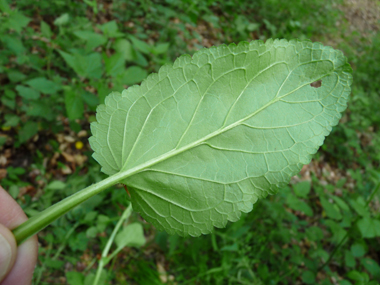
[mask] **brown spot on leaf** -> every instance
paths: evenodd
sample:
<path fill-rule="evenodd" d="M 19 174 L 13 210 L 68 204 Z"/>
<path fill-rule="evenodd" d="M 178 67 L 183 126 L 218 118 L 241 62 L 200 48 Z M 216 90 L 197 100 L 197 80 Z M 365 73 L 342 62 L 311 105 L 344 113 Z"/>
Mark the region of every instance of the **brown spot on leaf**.
<path fill-rule="evenodd" d="M 321 87 L 322 83 L 322 80 L 317 80 L 319 81 L 316 81 L 310 84 L 311 87 L 317 88 Z"/>

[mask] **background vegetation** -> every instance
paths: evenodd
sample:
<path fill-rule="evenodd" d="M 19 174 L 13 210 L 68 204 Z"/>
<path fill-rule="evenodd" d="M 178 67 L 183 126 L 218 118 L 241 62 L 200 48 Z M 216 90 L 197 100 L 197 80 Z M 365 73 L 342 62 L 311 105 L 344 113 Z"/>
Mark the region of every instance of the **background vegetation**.
<path fill-rule="evenodd" d="M 119 91 L 141 81 L 150 73 L 184 53 L 192 53 L 199 48 L 245 40 L 276 38 L 310 38 L 343 50 L 354 69 L 354 84 L 348 110 L 311 163 L 280 193 L 258 202 L 251 213 L 245 214 L 239 222 L 228 225 L 226 229 L 217 229 L 214 234 L 197 238 L 182 238 L 158 232 L 134 213 L 123 222 L 124 226 L 136 222 L 143 226 L 145 239 L 136 236 L 135 246 L 145 242 L 144 246 L 123 248 L 101 272 L 100 284 L 338 284 L 380 284 L 380 192 L 374 193 L 380 186 L 380 79 L 380 22 L 380 2 L 376 0 L 337 0 L 331 1 L 283 0 L 229 0 L 225 1 L 203 0 L 175 0 L 111 1 L 93 0 L 19 1 L 0 0 L 0 183 L 19 203 L 30 217 L 70 194 L 104 178 L 88 144 L 89 123 L 94 120 L 95 109 L 113 89 Z M 92 284 L 104 248 L 114 227 L 128 204 L 128 198 L 123 188 L 116 187 L 100 194 L 72 211 L 39 234 L 39 261 L 33 284 Z M 130 244 L 118 238 L 115 245 Z"/>

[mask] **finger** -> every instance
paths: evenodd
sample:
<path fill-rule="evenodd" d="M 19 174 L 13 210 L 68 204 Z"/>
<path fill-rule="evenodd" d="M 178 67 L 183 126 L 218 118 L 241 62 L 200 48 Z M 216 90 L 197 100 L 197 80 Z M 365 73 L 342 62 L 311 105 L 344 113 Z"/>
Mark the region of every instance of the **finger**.
<path fill-rule="evenodd" d="M 38 245 L 37 242 L 37 236 L 33 236 L 18 247 L 16 260 L 13 267 L 1 284 L 1 285 L 30 284 L 32 279 L 33 273 L 37 260 Z M 9 229 L 13 229 L 27 220 L 27 217 L 21 208 L 13 198 L 0 186 L 0 224 L 2 224 Z"/>
<path fill-rule="evenodd" d="M 33 237 L 27 240 L 18 247 L 16 262 L 10 272 L 3 281 L 0 285 L 10 285 L 21 284 L 26 285 L 31 284 L 31 279 L 32 281 L 33 274 L 37 260 L 37 236 L 33 236 Z"/>
<path fill-rule="evenodd" d="M 0 283 L 10 271 L 15 261 L 17 252 L 17 247 L 16 242 L 12 233 L 9 229 L 4 226 L 0 224 Z"/>
<path fill-rule="evenodd" d="M 22 223 L 26 221 L 28 219 L 26 215 L 16 201 L 0 186 L 0 224 L 2 224 L 6 227 L 12 230 Z"/>

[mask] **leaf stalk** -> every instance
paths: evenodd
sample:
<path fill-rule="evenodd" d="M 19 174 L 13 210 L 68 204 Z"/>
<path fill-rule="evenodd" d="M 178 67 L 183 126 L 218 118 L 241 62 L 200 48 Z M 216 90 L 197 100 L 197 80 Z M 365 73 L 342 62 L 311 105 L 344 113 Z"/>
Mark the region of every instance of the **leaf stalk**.
<path fill-rule="evenodd" d="M 30 237 L 42 230 L 57 219 L 83 202 L 103 191 L 108 188 L 120 182 L 126 176 L 119 172 L 97 183 L 91 185 L 64 199 L 41 212 L 14 229 L 13 232 L 18 246 L 19 245 Z"/>

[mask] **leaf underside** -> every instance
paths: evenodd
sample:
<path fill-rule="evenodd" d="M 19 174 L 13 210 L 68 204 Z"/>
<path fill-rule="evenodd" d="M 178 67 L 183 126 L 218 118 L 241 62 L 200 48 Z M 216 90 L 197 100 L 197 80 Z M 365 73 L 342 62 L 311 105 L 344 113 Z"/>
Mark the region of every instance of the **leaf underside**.
<path fill-rule="evenodd" d="M 128 186 L 134 209 L 159 229 L 173 234 L 197 236 L 209 233 L 216 227 L 224 227 L 228 221 L 237 221 L 242 212 L 249 212 L 257 199 L 275 193 L 289 182 L 290 178 L 299 172 L 303 164 L 308 164 L 314 154 L 341 117 L 341 112 L 345 110 L 352 80 L 351 69 L 342 53 L 319 43 L 295 40 L 269 40 L 265 43 L 256 41 L 202 49 L 191 56 L 185 55 L 180 57 L 171 65 L 164 65 L 157 74 L 152 74 L 139 86 L 131 87 L 121 93 L 111 93 L 97 110 L 97 121 L 91 124 L 92 136 L 89 141 L 94 151 L 93 157 L 102 165 L 102 171 L 109 175 L 123 172 L 126 178 L 122 182 Z M 322 80 L 322 84 L 318 89 L 309 84 Z"/>

